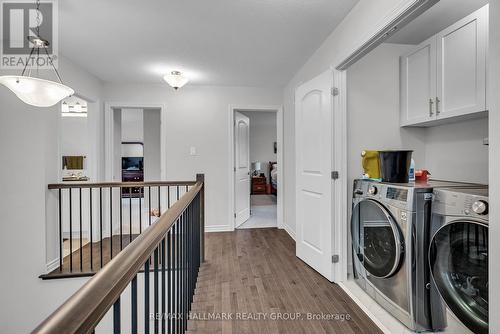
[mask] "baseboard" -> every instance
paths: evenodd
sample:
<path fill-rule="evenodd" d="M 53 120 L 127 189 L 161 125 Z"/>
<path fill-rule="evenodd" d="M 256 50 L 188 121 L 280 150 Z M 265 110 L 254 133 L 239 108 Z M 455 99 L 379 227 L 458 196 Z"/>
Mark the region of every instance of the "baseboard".
<path fill-rule="evenodd" d="M 59 257 L 56 258 L 46 264 L 46 268 L 48 274 L 59 267 Z"/>
<path fill-rule="evenodd" d="M 283 224 L 282 226 L 283 228 L 295 242 L 296 239 L 296 236 L 295 231 L 292 230 L 287 224 Z"/>
<path fill-rule="evenodd" d="M 231 226 L 225 225 L 214 225 L 210 226 L 205 226 L 205 231 L 206 233 L 217 232 L 229 232 L 233 231 L 233 228 Z"/>
<path fill-rule="evenodd" d="M 387 333 L 391 333 L 383 324 L 373 313 L 373 312 L 360 301 L 357 296 L 352 293 L 347 286 L 346 286 L 341 282 L 338 283 L 338 286 L 360 307 L 360 308 L 375 324 L 382 332 Z"/>

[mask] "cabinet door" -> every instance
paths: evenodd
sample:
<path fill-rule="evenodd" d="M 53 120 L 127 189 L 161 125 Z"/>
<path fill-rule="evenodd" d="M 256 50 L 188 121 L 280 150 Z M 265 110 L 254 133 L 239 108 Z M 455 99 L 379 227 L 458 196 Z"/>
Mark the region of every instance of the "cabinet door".
<path fill-rule="evenodd" d="M 400 122 L 402 126 L 413 125 L 430 121 L 435 119 L 434 99 L 436 91 L 436 38 L 432 37 L 419 45 L 408 54 L 400 57 L 401 65 L 401 109 Z"/>
<path fill-rule="evenodd" d="M 486 111 L 486 68 L 488 25 L 488 5 L 477 11 L 437 34 L 437 67 L 438 71 L 437 78 L 437 118 L 445 118 Z"/>

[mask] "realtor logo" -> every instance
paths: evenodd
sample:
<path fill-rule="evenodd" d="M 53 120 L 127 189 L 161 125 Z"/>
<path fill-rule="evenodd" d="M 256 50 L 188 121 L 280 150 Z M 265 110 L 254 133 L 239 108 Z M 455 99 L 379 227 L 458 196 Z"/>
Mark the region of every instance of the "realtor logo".
<path fill-rule="evenodd" d="M 0 0 L 0 16 L 2 20 L 1 29 L 1 63 L 0 68 L 5 69 L 22 69 L 27 65 L 29 69 L 47 69 L 51 68 L 51 61 L 57 68 L 57 52 L 58 48 L 57 29 L 57 2 L 49 0 L 41 1 L 37 4 L 32 1 L 20 0 L 16 1 L 8 0 Z M 33 43 L 32 41 L 38 38 L 48 41 L 49 45 L 45 48 L 36 50 L 32 53 Z"/>

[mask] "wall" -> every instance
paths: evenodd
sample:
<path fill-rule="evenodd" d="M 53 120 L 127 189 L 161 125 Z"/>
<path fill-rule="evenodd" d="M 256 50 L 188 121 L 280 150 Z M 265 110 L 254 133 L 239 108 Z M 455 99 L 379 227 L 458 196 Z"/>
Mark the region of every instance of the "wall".
<path fill-rule="evenodd" d="M 241 112 L 250 118 L 250 161 L 253 162 L 257 161 L 261 162 L 261 173 L 265 173 L 267 182 L 269 183 L 269 161 L 273 162 L 277 161 L 277 155 L 274 151 L 274 143 L 277 142 L 277 117 L 276 112 L 263 112 L 257 111 L 251 112 Z"/>
<path fill-rule="evenodd" d="M 158 109 L 145 109 L 143 114 L 144 118 L 143 122 L 144 130 L 143 128 L 144 138 L 144 177 L 146 181 L 161 180 L 161 111 Z"/>
<path fill-rule="evenodd" d="M 196 173 L 205 173 L 206 187 L 206 225 L 208 231 L 221 230 L 229 230 L 232 209 L 230 205 L 229 194 L 232 190 L 229 186 L 229 177 L 232 172 L 229 167 L 229 154 L 232 143 L 229 134 L 230 128 L 229 105 L 281 105 L 282 101 L 281 89 L 277 88 L 229 87 L 186 86 L 178 91 L 173 91 L 167 84 L 131 85 L 105 84 L 104 89 L 104 94 L 106 101 L 112 101 L 124 105 L 128 103 L 135 105 L 165 105 L 166 149 L 166 180 L 194 180 Z M 190 147 L 195 147 L 197 155 L 190 155 Z"/>
<path fill-rule="evenodd" d="M 47 184 L 56 182 L 60 163 L 58 156 L 58 119 L 59 107 L 43 108 L 30 107 L 22 102 L 4 86 L 0 86 L 0 166 L 0 188 L 9 190 L 0 203 L 1 220 L 0 247 L 0 261 L 3 273 L 0 277 L 0 294 L 2 298 L 2 312 L 0 312 L 0 333 L 28 333 L 42 320 L 87 280 L 77 279 L 61 281 L 42 281 L 37 276 L 46 272 L 46 264 L 57 257 L 57 221 L 53 204 L 55 199 L 54 192 L 47 191 Z M 60 57 L 60 72 L 64 81 L 79 93 L 93 101 L 92 107 L 99 106 L 101 82 L 63 57 Z M 96 108 L 94 117 L 100 118 L 100 109 Z M 100 139 L 100 132 L 96 131 L 95 138 Z M 0 75 L 14 72 L 0 71 Z M 101 155 L 100 151 L 95 151 L 95 155 Z M 15 143 L 15 145 L 6 145 L 6 143 Z"/>
<path fill-rule="evenodd" d="M 144 138 L 144 132 L 143 109 L 138 109 L 125 108 L 121 109 L 122 113 L 122 131 L 121 135 L 122 137 L 122 141 L 128 141 L 143 142 Z"/>
<path fill-rule="evenodd" d="M 488 137 L 488 118 L 480 118 L 482 119 L 469 120 L 440 126 L 430 127 L 426 130 L 425 137 L 426 144 L 425 151 L 425 168 L 431 172 L 433 178 L 457 181 L 461 181 L 483 183 L 488 183 L 488 146 L 483 145 L 483 139 Z M 424 167 L 417 162 L 417 168 Z"/>
<path fill-rule="evenodd" d="M 318 49 L 313 54 L 309 59 L 296 73 L 286 86 L 283 92 L 284 106 L 284 164 L 287 168 L 283 171 L 286 181 L 284 185 L 284 208 L 291 208 L 295 207 L 295 153 L 294 96 L 296 87 L 306 81 L 338 64 L 370 38 L 371 33 L 387 24 L 388 17 L 392 13 L 400 11 L 405 6 L 412 2 L 411 0 L 381 0 L 375 1 L 361 0 L 351 11 Z M 288 230 L 295 231 L 295 210 L 285 210 L 284 220 Z"/>
<path fill-rule="evenodd" d="M 361 151 L 365 150 L 392 149 L 409 149 L 414 150 L 413 157 L 421 165 L 425 165 L 425 129 L 415 128 L 401 128 L 399 124 L 399 56 L 413 46 L 394 44 L 382 44 L 347 70 L 347 110 L 348 172 L 349 184 L 352 185 L 354 179 L 360 177 L 363 173 L 361 163 Z M 352 198 L 352 186 L 348 190 L 348 199 Z"/>
<path fill-rule="evenodd" d="M 61 155 L 78 155 L 87 156 L 89 148 L 88 147 L 89 139 L 87 125 L 87 117 L 61 117 Z"/>
<path fill-rule="evenodd" d="M 489 124 L 490 158 L 489 167 L 490 203 L 496 203 L 491 206 L 490 219 L 491 223 L 489 229 L 490 247 L 489 254 L 500 254 L 500 225 L 494 222 L 500 221 L 500 209 L 498 205 L 500 201 L 500 123 L 500 81 L 500 1 L 491 1 L 490 6 L 490 19 L 489 70 L 489 104 L 490 108 L 489 119 Z M 489 281 L 489 312 L 491 316 L 489 319 L 490 333 L 500 333 L 500 317 L 494 315 L 500 314 L 500 266 L 496 256 L 489 256 L 489 271 L 490 276 Z"/>

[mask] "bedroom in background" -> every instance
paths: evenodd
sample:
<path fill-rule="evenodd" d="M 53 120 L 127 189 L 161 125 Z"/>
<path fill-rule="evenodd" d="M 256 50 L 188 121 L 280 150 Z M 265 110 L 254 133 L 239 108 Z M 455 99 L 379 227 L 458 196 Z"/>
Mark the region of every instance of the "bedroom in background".
<path fill-rule="evenodd" d="M 278 112 L 274 110 L 244 110 L 235 112 L 234 116 L 235 164 L 235 228 L 251 228 L 278 227 L 277 213 L 278 179 Z"/>

